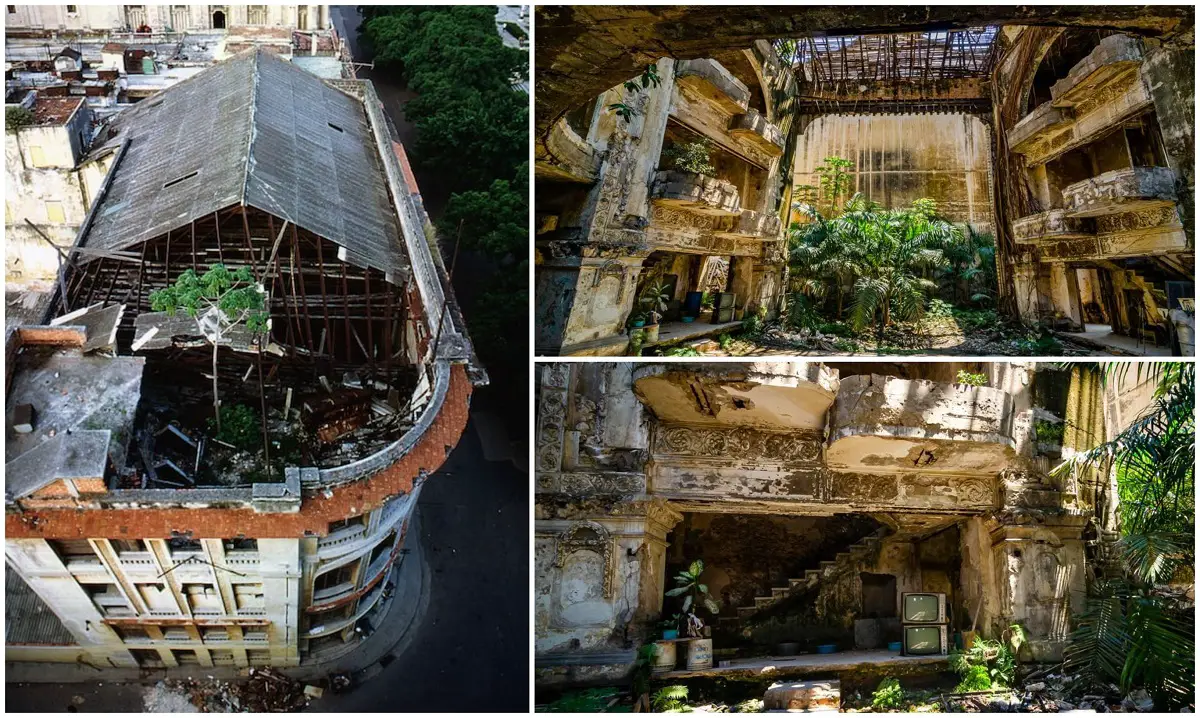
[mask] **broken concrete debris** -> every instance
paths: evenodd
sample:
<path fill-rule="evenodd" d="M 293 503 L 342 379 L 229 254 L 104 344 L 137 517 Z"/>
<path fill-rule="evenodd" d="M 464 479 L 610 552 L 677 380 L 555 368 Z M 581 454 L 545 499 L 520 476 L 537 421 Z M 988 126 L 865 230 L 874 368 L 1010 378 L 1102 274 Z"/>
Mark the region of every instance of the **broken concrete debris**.
<path fill-rule="evenodd" d="M 308 706 L 311 699 L 320 698 L 323 693 L 321 687 L 302 684 L 271 668 L 249 668 L 249 679 L 242 681 L 226 681 L 210 679 L 199 681 L 192 679 L 165 679 L 145 689 L 143 694 L 146 712 L 164 713 L 195 712 L 224 713 L 262 713 L 299 711 Z"/>

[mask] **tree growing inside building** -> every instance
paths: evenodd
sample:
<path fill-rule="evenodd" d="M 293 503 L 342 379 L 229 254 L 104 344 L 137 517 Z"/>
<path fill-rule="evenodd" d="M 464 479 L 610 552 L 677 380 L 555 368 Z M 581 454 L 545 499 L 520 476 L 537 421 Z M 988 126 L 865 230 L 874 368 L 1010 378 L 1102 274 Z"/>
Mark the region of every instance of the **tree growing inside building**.
<path fill-rule="evenodd" d="M 1195 683 L 1194 600 L 1187 595 L 1194 586 L 1195 536 L 1195 365 L 1190 363 L 1138 364 L 1138 372 L 1149 371 L 1158 384 L 1152 405 L 1111 441 L 1073 455 L 1052 473 L 1060 477 L 1091 472 L 1093 478 L 1114 475 L 1119 499 L 1119 539 L 1114 547 L 1115 575 L 1090 585 L 1086 612 L 1079 618 L 1065 654 L 1065 668 L 1092 686 L 1119 685 L 1123 693 L 1142 688 L 1152 696 L 1156 710 L 1175 711 L 1191 702 Z M 1101 368 L 1101 380 L 1112 381 L 1114 373 L 1130 371 L 1114 362 Z"/>
<path fill-rule="evenodd" d="M 915 200 L 910 207 L 887 210 L 856 193 L 832 218 L 812 204 L 800 204 L 794 209 L 809 221 L 793 225 L 790 237 L 793 285 L 796 290 L 820 298 L 835 297 L 839 319 L 844 296 L 850 299 L 850 323 L 856 331 L 872 324 L 880 332 L 893 322 L 920 319 L 939 285 L 931 278 L 950 265 L 945 253 L 964 241 L 960 228 L 938 217 L 936 202 L 927 198 Z"/>
<path fill-rule="evenodd" d="M 174 285 L 150 293 L 151 309 L 173 315 L 182 310 L 195 321 L 198 331 L 212 345 L 212 372 L 214 416 L 218 433 L 222 430 L 218 380 L 218 349 L 238 326 L 244 326 L 253 335 L 264 333 L 269 327 L 269 314 L 265 309 L 265 291 L 245 266 L 231 272 L 224 264 L 214 264 L 202 276 L 189 268 L 179 276 Z"/>

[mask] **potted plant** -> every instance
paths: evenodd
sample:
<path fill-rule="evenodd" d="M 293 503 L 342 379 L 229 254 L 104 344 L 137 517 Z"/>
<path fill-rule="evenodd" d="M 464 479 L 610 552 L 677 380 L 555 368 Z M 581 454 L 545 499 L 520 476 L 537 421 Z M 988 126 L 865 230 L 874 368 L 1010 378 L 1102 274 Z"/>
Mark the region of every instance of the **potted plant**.
<path fill-rule="evenodd" d="M 638 312 L 631 316 L 631 326 L 635 328 L 641 328 L 645 326 L 646 320 L 646 312 Z"/>
<path fill-rule="evenodd" d="M 705 291 L 702 296 L 701 303 L 701 313 L 700 317 L 701 321 L 711 323 L 713 319 L 713 312 L 715 308 L 715 297 L 711 292 Z"/>
<path fill-rule="evenodd" d="M 721 609 L 720 603 L 709 594 L 708 587 L 700 580 L 704 570 L 703 560 L 696 560 L 689 565 L 688 569 L 679 573 L 675 578 L 676 588 L 669 590 L 666 595 L 674 597 L 683 595 L 684 599 L 681 612 L 684 616 L 685 630 L 688 637 L 687 665 L 690 670 L 708 668 L 712 666 L 712 639 L 704 637 L 704 624 L 701 618 L 696 615 L 696 610 L 700 605 L 716 616 Z"/>
<path fill-rule="evenodd" d="M 683 617 L 681 613 L 675 613 L 668 617 L 664 618 L 657 624 L 662 633 L 662 640 L 674 640 L 678 638 L 679 628 L 681 624 Z"/>
<path fill-rule="evenodd" d="M 644 327 L 646 343 L 654 343 L 658 341 L 659 321 L 663 313 L 667 310 L 668 306 L 670 287 L 665 281 L 654 280 L 647 282 L 639 299 L 639 303 L 643 308 L 646 319 L 646 323 Z"/>

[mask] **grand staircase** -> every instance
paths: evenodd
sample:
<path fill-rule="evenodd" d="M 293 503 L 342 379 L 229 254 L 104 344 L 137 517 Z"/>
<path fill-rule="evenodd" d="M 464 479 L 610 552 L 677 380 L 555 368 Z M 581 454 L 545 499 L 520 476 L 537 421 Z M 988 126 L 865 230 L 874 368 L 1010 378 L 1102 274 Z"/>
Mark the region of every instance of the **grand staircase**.
<path fill-rule="evenodd" d="M 892 532 L 889 527 L 883 526 L 853 544 L 846 550 L 837 554 L 832 560 L 821 561 L 818 567 L 806 570 L 802 578 L 789 578 L 786 585 L 772 588 L 770 594 L 754 597 L 753 604 L 737 607 L 737 616 L 724 616 L 719 619 L 720 628 L 733 632 L 739 632 L 770 608 L 790 597 L 803 594 L 815 595 L 822 583 L 843 577 L 849 572 L 859 572 L 865 565 L 874 563 L 878 555 L 882 540 Z"/>

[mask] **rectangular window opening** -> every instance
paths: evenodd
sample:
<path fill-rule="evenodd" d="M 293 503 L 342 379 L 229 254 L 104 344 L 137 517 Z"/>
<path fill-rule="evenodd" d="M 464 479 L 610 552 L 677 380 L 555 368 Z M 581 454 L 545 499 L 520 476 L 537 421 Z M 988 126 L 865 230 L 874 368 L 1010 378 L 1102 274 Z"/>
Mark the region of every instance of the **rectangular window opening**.
<path fill-rule="evenodd" d="M 193 177 L 197 176 L 198 171 L 194 171 L 186 175 L 173 180 L 169 181 L 163 185 L 163 189 L 165 189 L 182 182 Z"/>

